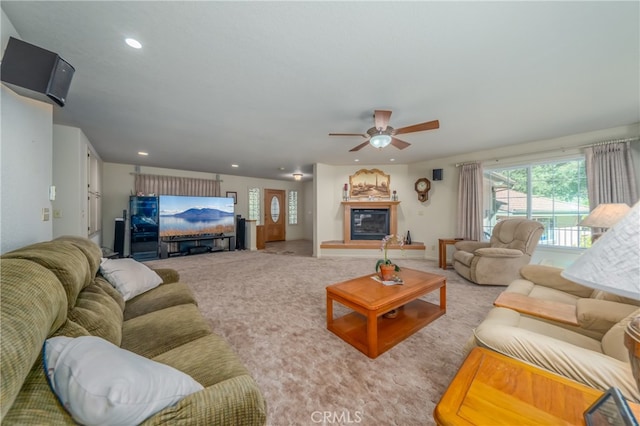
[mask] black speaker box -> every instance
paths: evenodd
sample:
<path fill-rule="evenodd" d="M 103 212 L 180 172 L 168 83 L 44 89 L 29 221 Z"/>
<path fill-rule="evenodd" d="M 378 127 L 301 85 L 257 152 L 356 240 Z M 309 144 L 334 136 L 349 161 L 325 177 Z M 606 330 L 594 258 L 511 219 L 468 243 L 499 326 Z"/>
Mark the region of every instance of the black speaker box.
<path fill-rule="evenodd" d="M 433 169 L 432 172 L 432 177 L 434 181 L 439 181 L 443 180 L 443 169 Z"/>
<path fill-rule="evenodd" d="M 74 67 L 64 60 L 58 54 L 14 38 L 10 36 L 0 67 L 0 79 L 4 82 L 19 88 L 27 89 L 33 92 L 25 92 L 19 89 L 15 92 L 31 97 L 40 98 L 32 93 L 43 94 L 60 106 L 64 106 L 73 75 L 75 71 Z"/>
<path fill-rule="evenodd" d="M 235 248 L 238 250 L 245 250 L 245 235 L 246 223 L 246 219 L 242 218 L 238 214 L 237 218 L 236 237 L 236 243 Z"/>
<path fill-rule="evenodd" d="M 119 253 L 119 257 L 124 257 L 124 250 L 125 228 L 125 219 L 116 219 L 115 222 L 114 248 L 115 252 Z"/>

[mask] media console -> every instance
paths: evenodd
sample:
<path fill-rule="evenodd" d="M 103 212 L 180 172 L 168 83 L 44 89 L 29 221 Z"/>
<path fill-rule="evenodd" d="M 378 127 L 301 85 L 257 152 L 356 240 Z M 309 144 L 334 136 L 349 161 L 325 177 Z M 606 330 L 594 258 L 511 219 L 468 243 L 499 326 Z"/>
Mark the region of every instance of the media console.
<path fill-rule="evenodd" d="M 204 235 L 195 237 L 162 237 L 161 242 L 167 246 L 167 255 L 172 256 L 201 253 L 222 251 L 226 250 L 230 251 L 234 251 L 234 246 L 232 243 L 233 235 L 222 235 Z M 223 241 L 221 246 L 218 241 Z M 225 238 L 227 242 L 225 246 L 224 242 Z"/>

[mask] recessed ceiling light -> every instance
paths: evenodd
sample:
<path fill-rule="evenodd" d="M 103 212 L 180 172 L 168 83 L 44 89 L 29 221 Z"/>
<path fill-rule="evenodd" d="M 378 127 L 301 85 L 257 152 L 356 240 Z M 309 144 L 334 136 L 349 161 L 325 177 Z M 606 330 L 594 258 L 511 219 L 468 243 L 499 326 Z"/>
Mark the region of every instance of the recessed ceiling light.
<path fill-rule="evenodd" d="M 139 150 L 138 155 L 143 156 L 147 156 L 149 155 L 148 152 L 140 151 Z"/>
<path fill-rule="evenodd" d="M 140 49 L 142 46 L 140 42 L 132 38 L 126 38 L 125 40 L 126 44 L 133 48 L 138 49 Z"/>
<path fill-rule="evenodd" d="M 239 166 L 238 164 L 232 164 L 231 167 L 236 168 L 240 167 Z"/>
<path fill-rule="evenodd" d="M 393 158 L 391 158 L 390 161 L 393 162 L 396 160 Z"/>
<path fill-rule="evenodd" d="M 359 162 L 359 159 L 356 159 L 353 161 L 358 162 Z"/>
<path fill-rule="evenodd" d="M 284 171 L 286 169 L 283 167 L 279 167 L 280 172 L 281 171 Z"/>

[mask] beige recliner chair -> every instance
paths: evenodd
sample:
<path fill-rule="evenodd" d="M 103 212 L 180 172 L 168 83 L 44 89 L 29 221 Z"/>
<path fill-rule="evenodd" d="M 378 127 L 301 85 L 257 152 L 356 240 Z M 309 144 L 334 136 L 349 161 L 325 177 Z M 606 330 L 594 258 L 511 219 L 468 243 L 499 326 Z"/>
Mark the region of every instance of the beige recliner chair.
<path fill-rule="evenodd" d="M 461 241 L 455 244 L 456 251 L 453 256 L 453 267 L 463 277 L 477 284 L 500 285 L 508 285 L 515 279 L 520 278 L 519 271 L 522 266 L 529 264 L 532 255 L 544 230 L 543 225 L 536 221 L 525 219 L 504 219 L 495 225 L 489 242 Z"/>

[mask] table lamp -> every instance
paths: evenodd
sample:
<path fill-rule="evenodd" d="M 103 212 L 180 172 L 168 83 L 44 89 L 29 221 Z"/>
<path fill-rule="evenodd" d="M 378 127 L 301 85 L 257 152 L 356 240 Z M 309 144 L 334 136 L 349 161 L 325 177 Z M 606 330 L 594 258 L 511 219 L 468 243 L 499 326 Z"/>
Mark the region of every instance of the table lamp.
<path fill-rule="evenodd" d="M 640 301 L 640 203 L 636 203 L 632 209 L 600 238 L 593 246 L 585 251 L 576 261 L 563 271 L 561 275 L 570 280 L 588 287 L 630 298 Z"/>
<path fill-rule="evenodd" d="M 579 226 L 584 226 L 594 228 L 611 228 L 623 217 L 627 214 L 630 208 L 626 203 L 603 203 L 605 204 L 600 204 L 589 213 L 583 220 L 578 223 Z M 593 243 L 602 234 L 598 232 L 593 234 L 592 239 Z"/>

